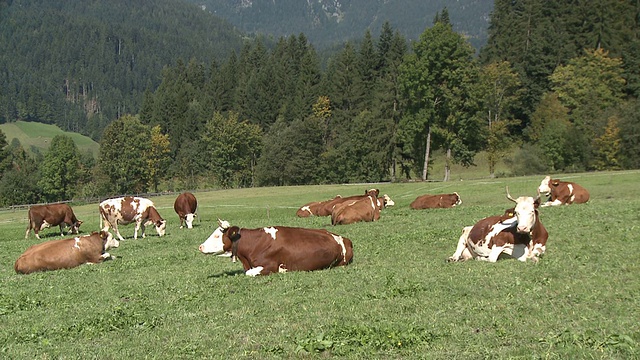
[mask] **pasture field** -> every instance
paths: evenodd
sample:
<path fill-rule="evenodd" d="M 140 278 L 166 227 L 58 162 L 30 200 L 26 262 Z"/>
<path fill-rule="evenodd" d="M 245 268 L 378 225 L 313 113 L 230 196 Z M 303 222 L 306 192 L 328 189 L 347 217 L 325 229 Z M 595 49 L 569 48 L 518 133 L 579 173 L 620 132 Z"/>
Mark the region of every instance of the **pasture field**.
<path fill-rule="evenodd" d="M 176 195 L 153 198 L 162 216 L 168 220 L 167 236 L 159 238 L 151 227 L 144 239 L 133 240 L 133 225 L 120 228 L 126 240 L 109 252 L 118 258 L 98 265 L 84 265 L 75 269 L 25 275 L 14 274 L 13 263 L 28 246 L 40 242 L 32 235 L 25 241 L 26 211 L 0 212 L 0 357 L 8 359 L 195 359 L 199 358 L 268 359 L 329 358 L 376 359 L 640 359 L 640 261 L 635 257 L 640 251 L 640 171 L 564 174 L 555 177 L 580 183 L 592 193 L 588 204 L 541 209 L 541 219 L 550 234 L 546 253 L 538 264 L 503 259 L 494 264 L 477 261 L 445 263 L 454 250 L 462 227 L 511 207 L 504 190 L 508 184 L 512 196 L 534 195 L 543 176 L 434 183 L 406 183 L 281 187 L 197 192 L 200 218 L 194 229 L 180 229 L 172 205 Z M 354 261 L 350 266 L 314 272 L 278 274 L 254 278 L 243 275 L 241 263 L 233 263 L 227 258 L 199 254 L 198 247 L 217 226 L 217 217 L 246 228 L 280 225 L 324 228 L 350 238 L 354 244 Z M 391 196 L 397 205 L 383 210 L 380 221 L 332 227 L 329 218 L 297 218 L 294 211 L 306 202 L 359 193 L 372 186 Z M 408 206 L 417 195 L 455 192 L 460 194 L 464 204 L 454 209 L 412 211 Z M 77 216 L 85 222 L 80 229 L 84 233 L 99 229 L 97 204 L 73 206 Z M 60 238 L 53 229 L 42 230 L 43 241 Z"/>

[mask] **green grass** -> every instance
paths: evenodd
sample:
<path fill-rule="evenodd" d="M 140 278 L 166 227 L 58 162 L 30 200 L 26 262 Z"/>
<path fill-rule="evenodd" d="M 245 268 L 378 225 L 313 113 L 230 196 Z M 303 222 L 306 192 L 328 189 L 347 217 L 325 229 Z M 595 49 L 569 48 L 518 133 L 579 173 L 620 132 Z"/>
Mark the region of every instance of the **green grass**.
<path fill-rule="evenodd" d="M 0 129 L 6 136 L 7 142 L 11 143 L 12 139 L 17 138 L 25 150 L 29 151 L 33 147 L 37 148 L 40 152 L 45 153 L 48 149 L 54 136 L 59 135 L 65 135 L 71 137 L 81 153 L 83 154 L 89 151 L 97 158 L 99 150 L 99 144 L 90 138 L 77 133 L 63 131 L 55 125 L 51 125 L 33 122 L 18 121 L 13 123 L 0 124 Z"/>
<path fill-rule="evenodd" d="M 396 202 L 396 207 L 384 209 L 379 222 L 330 227 L 328 218 L 296 218 L 296 208 L 309 201 L 360 193 L 372 185 L 335 185 L 245 189 L 195 193 L 200 203 L 200 221 L 193 230 L 180 229 L 172 205 L 175 195 L 153 198 L 168 223 L 167 236 L 159 238 L 151 228 L 146 239 L 133 240 L 133 226 L 120 229 L 127 240 L 110 253 L 118 258 L 105 263 L 52 272 L 18 276 L 13 270 L 13 263 L 28 246 L 38 242 L 33 236 L 25 241 L 26 211 L 0 212 L 0 355 L 4 358 L 49 359 L 53 358 L 104 359 L 139 358 L 187 359 L 202 358 L 275 359 L 289 358 L 418 359 L 625 359 L 640 358 L 640 262 L 635 258 L 640 250 L 640 171 L 569 174 L 560 178 L 579 182 L 592 192 L 589 204 L 541 209 L 541 218 L 550 233 L 547 252 L 538 264 L 502 260 L 494 264 L 476 261 L 446 264 L 445 259 L 453 253 L 462 227 L 511 206 L 504 196 L 505 184 L 514 196 L 533 195 L 543 176 L 441 183 L 408 183 L 376 185 Z M 241 265 L 222 258 L 200 254 L 197 248 L 215 228 L 217 217 L 243 227 L 282 225 L 327 228 L 354 241 L 354 262 L 350 266 L 315 272 L 282 274 L 253 278 L 243 275 Z M 407 205 L 420 194 L 459 191 L 464 203 L 459 208 L 412 211 Z M 97 204 L 73 206 L 85 233 L 98 228 Z M 51 228 L 40 233 L 48 240 L 58 238 Z"/>

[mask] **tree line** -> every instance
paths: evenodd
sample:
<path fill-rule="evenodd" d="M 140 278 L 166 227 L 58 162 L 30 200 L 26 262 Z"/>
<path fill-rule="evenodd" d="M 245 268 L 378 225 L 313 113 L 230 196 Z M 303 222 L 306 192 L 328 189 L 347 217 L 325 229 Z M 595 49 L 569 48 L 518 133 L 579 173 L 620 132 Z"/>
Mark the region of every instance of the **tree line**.
<path fill-rule="evenodd" d="M 8 198 L 10 193 L 26 194 L 30 191 L 13 191 L 32 170 L 40 175 L 24 186 L 34 186 L 34 196 L 52 201 L 80 195 L 109 195 L 160 189 L 189 189 L 429 179 L 430 160 L 434 151 L 441 151 L 446 159 L 445 181 L 449 178 L 452 162 L 471 166 L 478 151 L 486 151 L 489 164 L 487 175 L 495 177 L 498 162 L 509 162 L 512 174 L 519 175 L 560 171 L 580 171 L 640 168 L 637 76 L 638 26 L 624 16 L 614 20 L 602 15 L 606 26 L 572 29 L 589 14 L 588 10 L 572 12 L 558 5 L 565 17 L 543 22 L 548 14 L 541 1 L 516 2 L 497 1 L 489 29 L 490 41 L 477 57 L 465 37 L 453 31 L 447 10 L 443 10 L 415 43 L 410 44 L 387 22 L 376 39 L 368 30 L 358 42 L 347 42 L 325 67 L 304 34 L 281 39 L 271 49 L 259 40 L 247 43 L 238 53 L 232 52 L 226 60 L 205 64 L 194 58 L 164 68 L 159 87 L 145 92 L 140 112 L 119 117 L 104 129 L 99 158 L 94 161 L 61 144 L 61 151 L 50 151 L 32 164 L 18 143 L 3 145 L 2 162 L 4 168 L 0 196 L 5 204 L 34 202 Z M 561 43 L 549 30 L 557 21 L 564 27 L 556 32 L 564 37 Z M 616 9 L 626 13 L 638 10 L 629 2 L 615 2 L 628 6 Z M 60 163 L 75 163 L 71 181 L 62 175 L 73 171 Z M 627 35 L 614 35 L 619 28 Z M 72 184 L 64 194 L 65 184 Z"/>

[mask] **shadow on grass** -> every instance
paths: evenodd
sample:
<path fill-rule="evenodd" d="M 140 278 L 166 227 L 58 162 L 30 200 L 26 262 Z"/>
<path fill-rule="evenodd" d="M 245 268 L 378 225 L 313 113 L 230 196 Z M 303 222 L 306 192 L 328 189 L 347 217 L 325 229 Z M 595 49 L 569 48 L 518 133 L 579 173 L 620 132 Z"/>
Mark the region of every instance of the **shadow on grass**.
<path fill-rule="evenodd" d="M 244 270 L 234 270 L 232 271 L 227 271 L 217 274 L 210 275 L 206 278 L 219 278 L 229 276 L 234 276 L 242 274 L 244 275 Z"/>

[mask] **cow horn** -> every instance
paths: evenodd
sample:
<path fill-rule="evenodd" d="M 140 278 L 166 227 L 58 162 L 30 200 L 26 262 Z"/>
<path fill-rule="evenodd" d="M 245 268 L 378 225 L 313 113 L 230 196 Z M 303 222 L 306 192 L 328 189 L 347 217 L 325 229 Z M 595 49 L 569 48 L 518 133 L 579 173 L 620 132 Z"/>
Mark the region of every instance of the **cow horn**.
<path fill-rule="evenodd" d="M 507 199 L 508 199 L 512 201 L 517 203 L 517 201 L 510 195 L 508 186 L 506 186 L 506 195 Z"/>

